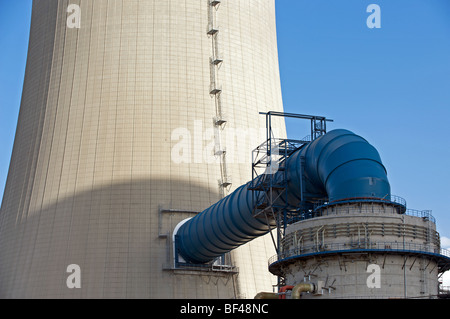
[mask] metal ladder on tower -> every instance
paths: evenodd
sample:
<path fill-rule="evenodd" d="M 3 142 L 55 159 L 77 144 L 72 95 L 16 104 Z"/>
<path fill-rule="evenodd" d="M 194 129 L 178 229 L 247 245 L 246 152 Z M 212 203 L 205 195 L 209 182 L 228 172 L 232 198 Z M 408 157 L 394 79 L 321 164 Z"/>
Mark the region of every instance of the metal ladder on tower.
<path fill-rule="evenodd" d="M 226 192 L 232 184 L 231 177 L 228 172 L 227 160 L 226 156 L 227 154 L 226 149 L 222 144 L 222 133 L 225 128 L 226 123 L 228 122 L 223 112 L 222 93 L 222 87 L 219 80 L 219 69 L 223 62 L 223 58 L 219 50 L 220 46 L 219 36 L 220 30 L 217 21 L 217 13 L 221 3 L 221 0 L 209 0 L 208 11 L 208 26 L 207 33 L 210 38 L 211 36 L 212 50 L 212 54 L 209 60 L 210 70 L 210 88 L 209 93 L 214 97 L 215 109 L 216 115 L 213 120 L 214 124 L 215 140 L 215 144 L 214 155 L 220 157 L 220 169 L 221 177 L 219 181 L 219 189 L 222 197 L 227 196 Z"/>

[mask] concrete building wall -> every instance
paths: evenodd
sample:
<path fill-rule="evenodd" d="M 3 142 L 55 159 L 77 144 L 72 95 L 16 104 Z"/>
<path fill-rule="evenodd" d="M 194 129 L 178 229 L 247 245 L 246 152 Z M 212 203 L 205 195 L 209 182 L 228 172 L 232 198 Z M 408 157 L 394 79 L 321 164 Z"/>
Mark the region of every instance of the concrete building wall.
<path fill-rule="evenodd" d="M 274 0 L 226 0 L 214 9 L 220 31 L 216 39 L 208 35 L 209 1 L 109 0 L 34 0 L 29 52 L 21 107 L 11 164 L 0 215 L 0 297 L 124 298 L 214 298 L 253 297 L 258 291 L 270 290 L 277 279 L 267 271 L 267 258 L 275 253 L 270 237 L 261 238 L 233 252 L 232 259 L 240 271 L 239 275 L 186 273 L 170 270 L 170 233 L 178 222 L 192 215 L 186 212 L 163 214 L 162 210 L 200 212 L 251 178 L 251 150 L 261 142 L 266 120 L 257 113 L 264 111 L 282 111 L 282 103 L 277 54 Z M 213 53 L 213 40 L 218 42 L 223 60 L 216 70 L 222 89 L 221 104 L 229 122 L 217 129 L 212 122 L 217 115 L 217 96 L 210 95 L 211 73 L 210 57 Z M 217 183 L 222 179 L 224 162 L 213 153 L 219 134 L 221 144 L 227 144 L 226 169 L 234 184 L 223 191 Z M 67 289 L 67 265 L 76 264 L 81 268 L 82 289 Z M 67 27 L 68 4 L 78 4 L 81 9 L 80 29 Z M 280 137 L 285 136 L 284 121 L 274 122 Z"/>
<path fill-rule="evenodd" d="M 376 203 L 350 204 L 332 205 L 322 210 L 322 216 L 298 222 L 289 226 L 283 239 L 283 258 L 293 258 L 291 262 L 287 262 L 281 268 L 287 285 L 295 285 L 302 282 L 323 283 L 323 290 L 321 295 L 304 294 L 304 298 L 426 298 L 438 294 L 438 272 L 437 261 L 431 254 L 440 254 L 440 242 L 435 223 L 428 219 L 400 214 L 395 206 Z M 369 278 L 375 271 L 368 265 L 376 265 L 378 278 L 377 285 Z"/>
<path fill-rule="evenodd" d="M 292 264 L 286 267 L 286 280 L 289 286 L 294 283 L 311 282 L 317 284 L 320 280 L 325 287 L 319 290 L 319 294 L 303 293 L 301 298 L 308 299 L 370 299 L 407 298 L 425 298 L 436 297 L 438 292 L 437 276 L 438 272 L 435 261 L 431 261 L 427 258 L 406 258 L 402 256 L 375 254 L 346 254 L 339 256 L 316 258 L 311 258 L 301 263 Z M 368 270 L 368 265 L 375 265 L 379 267 L 379 282 L 369 276 L 374 274 L 372 268 Z M 379 283 L 378 287 L 374 285 Z"/>
<path fill-rule="evenodd" d="M 380 249 L 385 244 L 393 249 L 401 249 L 404 244 L 406 248 L 415 247 L 439 254 L 440 248 L 439 234 L 436 230 L 436 224 L 431 220 L 404 214 L 398 214 L 393 206 L 373 204 L 355 204 L 340 206 L 320 217 L 303 221 L 289 226 L 283 239 L 283 250 L 287 251 L 298 248 L 307 249 L 316 249 L 320 246 L 327 250 L 361 248 L 375 248 Z"/>

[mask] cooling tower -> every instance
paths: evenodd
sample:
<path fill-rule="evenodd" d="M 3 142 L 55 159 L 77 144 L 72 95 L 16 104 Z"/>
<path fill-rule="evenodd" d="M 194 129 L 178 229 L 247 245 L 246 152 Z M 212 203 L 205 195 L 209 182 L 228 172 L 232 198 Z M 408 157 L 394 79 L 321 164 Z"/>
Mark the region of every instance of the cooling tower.
<path fill-rule="evenodd" d="M 270 291 L 278 279 L 267 270 L 267 259 L 275 253 L 271 238 L 267 235 L 237 249 L 225 257 L 226 263 L 206 268 L 177 268 L 174 262 L 173 231 L 180 222 L 201 212 L 251 179 L 251 152 L 264 138 L 257 135 L 265 130 L 265 119 L 258 112 L 282 111 L 282 104 L 277 51 L 274 0 L 163 0 L 34 0 L 28 58 L 20 112 L 10 168 L 0 213 L 0 298 L 253 298 L 259 291 Z M 284 121 L 271 123 L 279 137 L 285 136 Z"/>

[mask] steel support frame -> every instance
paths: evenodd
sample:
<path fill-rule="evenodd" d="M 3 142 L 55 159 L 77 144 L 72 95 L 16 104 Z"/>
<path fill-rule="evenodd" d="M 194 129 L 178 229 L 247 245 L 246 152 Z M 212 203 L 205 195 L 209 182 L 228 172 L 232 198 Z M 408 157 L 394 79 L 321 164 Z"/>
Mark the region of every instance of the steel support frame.
<path fill-rule="evenodd" d="M 250 188 L 253 192 L 254 214 L 254 218 L 265 218 L 270 228 L 270 220 L 276 220 L 277 240 L 272 237 L 277 253 L 279 252 L 280 242 L 284 236 L 285 230 L 288 224 L 288 216 L 297 214 L 302 207 L 289 207 L 288 200 L 287 173 L 285 169 L 286 160 L 295 152 L 300 148 L 308 144 L 326 133 L 326 124 L 333 121 L 322 116 L 318 116 L 270 111 L 266 113 L 262 112 L 260 114 L 266 116 L 266 140 L 253 151 L 252 157 L 252 180 Z M 308 120 L 311 122 L 310 138 L 302 140 L 285 139 L 276 137 L 272 128 L 272 117 L 278 117 Z M 258 194 L 262 194 L 262 198 L 258 198 Z"/>

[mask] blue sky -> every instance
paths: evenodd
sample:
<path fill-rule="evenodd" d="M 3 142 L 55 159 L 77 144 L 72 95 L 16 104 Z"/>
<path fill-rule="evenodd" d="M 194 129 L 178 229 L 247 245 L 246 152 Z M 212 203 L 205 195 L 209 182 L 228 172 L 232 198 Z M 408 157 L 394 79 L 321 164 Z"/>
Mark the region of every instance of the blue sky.
<path fill-rule="evenodd" d="M 450 135 L 447 124 L 450 119 L 450 0 L 347 0 L 343 1 L 329 0 L 278 0 L 277 7 L 279 51 L 283 94 L 285 111 L 326 116 L 335 120 L 328 128 L 345 128 L 363 136 L 378 149 L 387 168 L 393 194 L 406 198 L 409 208 L 421 210 L 433 210 L 441 236 L 450 237 L 450 212 L 447 201 L 450 197 Z M 369 15 L 366 11 L 367 6 L 374 3 L 381 7 L 381 29 L 368 29 L 366 22 Z M 294 122 L 289 122 L 288 131 L 291 137 L 296 137 Z"/>
<path fill-rule="evenodd" d="M 27 0 L 20 0 L 16 1 L 6 0 L 0 0 L 0 42 L 0 198 L 2 198 L 8 170 L 20 105 L 27 53 L 31 14 L 31 1 Z"/>
<path fill-rule="evenodd" d="M 431 209 L 437 219 L 438 229 L 442 237 L 450 238 L 450 213 L 447 202 L 450 198 L 450 136 L 447 126 L 450 116 L 450 0 L 277 0 L 277 16 L 280 65 L 285 112 L 322 115 L 335 120 L 328 128 L 345 128 L 363 136 L 378 149 L 387 168 L 393 193 L 406 198 L 409 208 L 422 210 Z M 2 196 L 7 175 L 20 103 L 27 51 L 31 8 L 31 0 L 0 0 L 0 131 L 0 196 Z M 381 29 L 369 29 L 366 24 L 367 14 L 366 9 L 373 2 L 381 7 Z M 288 122 L 288 132 L 291 138 L 300 138 L 307 134 L 297 131 L 294 122 Z"/>

